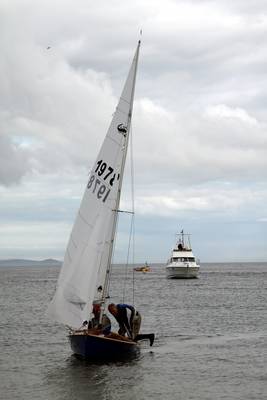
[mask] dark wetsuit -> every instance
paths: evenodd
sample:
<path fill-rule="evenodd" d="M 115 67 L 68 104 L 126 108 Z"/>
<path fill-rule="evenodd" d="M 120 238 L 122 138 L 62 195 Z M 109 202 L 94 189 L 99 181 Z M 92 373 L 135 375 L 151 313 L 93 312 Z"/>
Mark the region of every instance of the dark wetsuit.
<path fill-rule="evenodd" d="M 120 328 L 118 333 L 122 335 L 126 335 L 124 334 L 127 333 L 129 337 L 132 337 L 132 328 L 133 318 L 135 314 L 135 310 L 133 306 L 125 304 L 117 304 L 118 314 L 115 318 L 119 324 Z"/>

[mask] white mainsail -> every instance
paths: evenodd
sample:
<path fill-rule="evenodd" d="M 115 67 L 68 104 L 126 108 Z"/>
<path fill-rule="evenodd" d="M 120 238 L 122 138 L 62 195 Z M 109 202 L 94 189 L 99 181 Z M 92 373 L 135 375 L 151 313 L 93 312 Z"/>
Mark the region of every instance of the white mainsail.
<path fill-rule="evenodd" d="M 89 318 L 93 302 L 96 297 L 98 286 L 105 288 L 110 265 L 117 219 L 117 211 L 119 206 L 120 194 L 127 151 L 131 119 L 140 41 L 139 41 L 131 67 L 117 107 L 105 138 L 95 163 L 90 174 L 88 182 L 69 240 L 59 277 L 55 295 L 48 309 L 48 314 L 54 319 L 73 328 L 79 328 L 83 321 Z"/>

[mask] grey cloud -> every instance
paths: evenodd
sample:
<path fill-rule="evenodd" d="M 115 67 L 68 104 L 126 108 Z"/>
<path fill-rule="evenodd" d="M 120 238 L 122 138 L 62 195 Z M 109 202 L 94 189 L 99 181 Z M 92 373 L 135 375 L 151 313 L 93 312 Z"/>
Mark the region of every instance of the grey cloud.
<path fill-rule="evenodd" d="M 222 105 L 209 108 L 204 112 L 171 113 L 145 99 L 136 106 L 137 121 L 135 125 L 135 144 L 137 181 L 149 183 L 164 182 L 168 185 L 174 185 L 180 183 L 187 185 L 199 182 L 207 182 L 217 180 L 225 181 L 252 180 L 259 182 L 266 179 L 267 164 L 266 157 L 267 140 L 266 135 L 266 126 L 248 115 L 245 110 L 232 108 Z"/>
<path fill-rule="evenodd" d="M 0 134 L 0 184 L 8 186 L 14 184 L 18 183 L 24 175 L 30 168 L 28 157 L 28 152 L 20 146 L 12 142 L 12 140 L 6 135 Z"/>
<path fill-rule="evenodd" d="M 17 172 L 4 175 L 7 182 L 14 182 L 33 169 L 45 174 L 90 167 L 106 131 L 126 74 L 140 27 L 144 31 L 139 67 L 133 125 L 136 160 L 137 182 L 149 184 L 163 180 L 169 184 L 200 182 L 253 179 L 266 180 L 266 95 L 266 30 L 264 22 L 265 2 L 255 1 L 252 9 L 249 1 L 203 1 L 167 1 L 163 7 L 161 1 L 138 1 L 131 4 L 117 0 L 112 5 L 107 1 L 99 3 L 77 1 L 62 8 L 63 2 L 47 2 L 40 7 L 35 1 L 28 1 L 28 13 L 22 12 L 24 6 L 19 1 L 5 7 L 5 16 L 9 24 L 2 24 L 6 34 L 0 37 L 5 53 L 0 62 L 1 116 L 9 114 L 8 119 L 2 118 L 3 135 L 10 148 L 9 167 L 18 165 Z M 230 112 L 230 116 L 219 114 L 223 107 Z M 19 156 L 22 162 L 16 162 Z"/>
<path fill-rule="evenodd" d="M 162 257 L 162 237 L 166 238 L 164 246 L 169 250 L 171 237 L 181 223 L 193 233 L 197 232 L 195 242 L 200 243 L 203 256 L 214 246 L 213 258 L 225 257 L 216 238 L 221 233 L 220 241 L 226 240 L 229 227 L 240 225 L 235 231 L 237 241 L 230 243 L 233 249 L 239 248 L 239 257 L 251 257 L 246 253 L 247 243 L 240 238 L 238 229 L 246 230 L 251 241 L 251 226 L 255 227 L 251 248 L 266 237 L 266 95 L 267 89 L 266 66 L 266 1 L 254 0 L 181 1 L 167 0 L 107 1 L 48 1 L 44 2 L 13 0 L 2 5 L 0 43 L 2 51 L 0 61 L 0 184 L 9 187 L 1 187 L 1 202 L 4 225 L 6 254 L 11 254 L 10 246 L 21 246 L 23 254 L 33 254 L 34 245 L 41 255 L 62 254 L 65 243 L 87 179 L 87 172 L 94 159 L 105 134 L 124 81 L 141 27 L 143 33 L 134 109 L 133 128 L 134 137 L 136 210 L 147 233 L 142 239 L 140 258 L 159 249 L 155 261 Z M 130 187 L 125 178 L 122 208 L 129 209 L 127 198 Z M 266 258 L 266 246 L 264 242 L 257 251 L 258 257 Z M 43 233 L 39 239 L 35 233 L 41 229 Z"/>

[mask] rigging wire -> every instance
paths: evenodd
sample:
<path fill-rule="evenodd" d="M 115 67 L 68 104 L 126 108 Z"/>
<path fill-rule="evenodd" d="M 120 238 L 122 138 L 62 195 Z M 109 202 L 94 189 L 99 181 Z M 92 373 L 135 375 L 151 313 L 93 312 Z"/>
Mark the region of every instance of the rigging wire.
<path fill-rule="evenodd" d="M 131 220 L 129 236 L 126 262 L 124 278 L 123 297 L 122 301 L 124 302 L 125 300 L 126 294 L 126 290 L 128 274 L 129 263 L 130 257 L 130 251 L 132 246 L 132 265 L 134 265 L 135 240 L 135 216 L 134 211 L 135 213 L 134 192 L 134 174 L 133 151 L 133 147 L 132 130 L 130 127 L 130 144 L 129 142 L 130 148 L 130 163 L 131 185 L 131 199 L 132 203 L 131 208 Z M 132 288 L 133 292 L 132 293 L 132 303 L 134 306 L 134 274 L 133 272 Z"/>
<path fill-rule="evenodd" d="M 134 269 L 135 259 L 135 201 L 134 180 L 134 168 L 133 147 L 133 136 L 131 131 L 130 140 L 130 151 L 131 171 L 131 187 L 132 207 L 132 213 L 133 211 L 132 218 L 132 266 L 133 264 L 132 272 L 133 270 L 132 279 L 132 303 L 134 307 L 135 301 L 135 295 L 134 297 L 135 291 Z"/>
<path fill-rule="evenodd" d="M 110 298 L 111 297 L 110 292 L 110 287 L 112 271 L 113 267 L 114 257 L 114 252 L 113 252 L 110 265 L 109 272 L 109 278 L 107 284 L 106 298 Z M 116 247 L 117 233 L 117 229 L 115 232 L 113 246 L 114 250 Z M 119 215 L 118 213 L 117 220 L 117 227 L 119 224 Z"/>
<path fill-rule="evenodd" d="M 133 214 L 131 218 L 131 223 L 129 236 L 127 252 L 126 262 L 124 276 L 124 281 L 123 292 L 122 301 L 124 304 L 126 295 L 126 290 L 128 274 L 129 263 L 130 253 L 131 244 L 133 229 Z"/>

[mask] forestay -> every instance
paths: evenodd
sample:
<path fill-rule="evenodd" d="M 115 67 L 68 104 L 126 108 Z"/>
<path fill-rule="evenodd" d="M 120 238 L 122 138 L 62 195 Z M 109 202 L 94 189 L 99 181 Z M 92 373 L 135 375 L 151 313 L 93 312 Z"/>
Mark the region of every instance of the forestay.
<path fill-rule="evenodd" d="M 89 318 L 92 308 L 92 304 L 97 295 L 97 289 L 100 285 L 104 289 L 107 271 L 110 263 L 117 217 L 117 210 L 119 202 L 124 166 L 128 143 L 128 136 L 130 128 L 136 73 L 140 43 L 139 43 L 120 99 L 104 141 L 90 175 L 80 207 L 69 240 L 59 278 L 55 295 L 48 309 L 49 315 L 54 319 L 73 328 L 79 328 L 83 321 Z"/>

